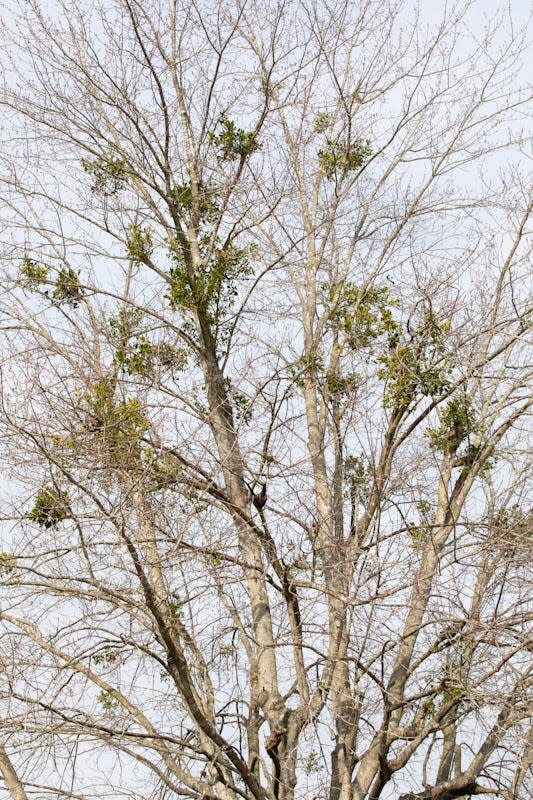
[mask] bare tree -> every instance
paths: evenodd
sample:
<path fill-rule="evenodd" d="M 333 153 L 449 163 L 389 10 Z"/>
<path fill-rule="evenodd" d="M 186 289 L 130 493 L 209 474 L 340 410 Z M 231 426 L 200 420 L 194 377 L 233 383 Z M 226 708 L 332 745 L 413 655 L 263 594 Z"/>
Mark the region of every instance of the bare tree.
<path fill-rule="evenodd" d="M 45 4 L 22 0 L 20 15 L 5 20 L 3 36 L 2 256 L 2 430 L 6 490 L 2 499 L 0 772 L 9 798 L 149 798 L 371 800 L 390 798 L 437 800 L 483 796 L 526 800 L 532 789 L 531 463 L 532 305 L 528 240 L 531 201 L 524 154 L 526 96 L 519 79 L 526 36 L 507 12 L 473 35 L 479 5 L 462 2 L 428 18 L 407 1 L 161 3 L 143 0 Z"/>

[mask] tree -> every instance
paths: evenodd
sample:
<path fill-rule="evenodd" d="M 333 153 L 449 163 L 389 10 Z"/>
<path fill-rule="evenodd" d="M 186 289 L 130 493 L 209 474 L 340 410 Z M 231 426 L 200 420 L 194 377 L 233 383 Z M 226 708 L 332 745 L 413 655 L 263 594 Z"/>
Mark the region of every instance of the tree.
<path fill-rule="evenodd" d="M 9 798 L 157 797 L 360 800 L 471 797 L 527 798 L 531 792 L 531 517 L 532 304 L 527 237 L 531 204 L 522 151 L 526 95 L 518 78 L 525 37 L 507 13 L 488 25 L 478 39 L 468 31 L 480 7 L 462 3 L 428 21 L 410 2 L 161 3 L 144 0 L 45 5 L 29 0 L 5 27 L 2 102 L 5 123 L 2 153 L 3 281 L 2 430 L 6 481 L 1 572 L 2 733 L 0 772 Z"/>

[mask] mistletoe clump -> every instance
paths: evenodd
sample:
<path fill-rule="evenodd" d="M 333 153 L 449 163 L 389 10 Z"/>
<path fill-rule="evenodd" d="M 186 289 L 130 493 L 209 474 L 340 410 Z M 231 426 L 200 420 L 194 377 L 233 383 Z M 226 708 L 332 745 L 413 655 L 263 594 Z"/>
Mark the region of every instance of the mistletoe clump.
<path fill-rule="evenodd" d="M 133 264 L 137 264 L 146 263 L 149 259 L 153 250 L 153 239 L 151 230 L 143 227 L 137 224 L 131 224 L 127 227 L 126 234 L 126 247 L 127 255 Z"/>
<path fill-rule="evenodd" d="M 428 434 L 431 447 L 443 453 L 455 453 L 460 446 L 471 434 L 479 432 L 481 428 L 474 410 L 471 398 L 465 393 L 461 393 L 452 399 L 446 406 L 441 416 L 441 426 L 434 429 L 429 429 Z"/>
<path fill-rule="evenodd" d="M 141 335 L 116 350 L 114 361 L 129 375 L 149 375 L 154 368 L 158 365 L 164 369 L 182 370 L 186 363 L 188 355 L 184 349 L 174 346 L 167 342 L 153 343 L 144 335 Z"/>
<path fill-rule="evenodd" d="M 379 356 L 380 366 L 377 373 L 378 377 L 386 382 L 384 401 L 385 406 L 397 410 L 406 411 L 413 407 L 421 396 L 436 397 L 449 388 L 450 365 L 446 357 L 446 336 L 449 331 L 449 325 L 447 321 L 440 323 L 434 318 L 432 311 L 428 309 L 424 314 L 420 325 L 409 333 L 409 338 L 402 340 L 398 331 L 392 332 L 388 339 L 388 351 Z"/>
<path fill-rule="evenodd" d="M 258 150 L 260 145 L 257 139 L 257 133 L 254 131 L 246 131 L 238 126 L 230 119 L 223 117 L 219 123 L 219 133 L 211 132 L 209 136 L 210 140 L 219 151 L 219 159 L 222 161 L 244 160 Z"/>
<path fill-rule="evenodd" d="M 352 350 L 367 349 L 374 341 L 385 335 L 391 337 L 397 333 L 399 327 L 393 316 L 392 309 L 399 304 L 396 300 L 390 297 L 390 291 L 388 287 L 373 287 L 364 289 L 349 281 L 344 281 L 341 286 L 325 286 L 328 298 L 328 302 L 333 304 L 333 308 L 330 318 L 330 326 L 339 332 L 343 332 L 345 342 Z"/>
<path fill-rule="evenodd" d="M 78 306 L 83 297 L 83 290 L 79 278 L 80 270 L 76 271 L 67 266 L 61 269 L 55 282 L 55 288 L 52 296 L 55 302 L 60 305 L 64 303 L 75 308 Z"/>
<path fill-rule="evenodd" d="M 238 282 L 251 274 L 252 270 L 248 257 L 247 251 L 231 243 L 217 248 L 208 262 L 193 272 L 185 264 L 179 247 L 172 243 L 170 249 L 175 263 L 169 271 L 169 287 L 166 295 L 172 309 L 196 310 L 206 315 L 211 322 L 216 324 L 231 305 L 238 291 Z"/>
<path fill-rule="evenodd" d="M 22 282 L 30 288 L 34 288 L 42 284 L 47 282 L 48 274 L 48 268 L 44 265 L 35 261 L 27 255 L 25 255 L 19 270 L 19 274 Z"/>
<path fill-rule="evenodd" d="M 217 192 L 202 182 L 197 182 L 194 187 L 191 181 L 176 185 L 171 191 L 169 199 L 173 207 L 176 208 L 179 214 L 188 214 L 197 213 L 201 221 L 206 222 L 211 222 L 216 216 L 219 210 L 217 199 Z"/>
<path fill-rule="evenodd" d="M 116 398 L 113 383 L 105 379 L 95 384 L 81 396 L 85 419 L 83 433 L 91 437 L 105 463 L 112 467 L 130 470 L 139 466 L 142 452 L 141 447 L 142 440 L 149 428 L 150 424 L 139 401 L 132 398 Z"/>
<path fill-rule="evenodd" d="M 111 155 L 106 156 L 100 156 L 93 159 L 82 159 L 81 163 L 83 169 L 92 179 L 91 192 L 108 197 L 114 195 L 124 187 L 126 182 L 126 163 L 124 159 Z"/>
<path fill-rule="evenodd" d="M 373 151 L 369 139 L 358 138 L 355 141 L 348 145 L 338 141 L 334 141 L 327 138 L 325 147 L 318 151 L 318 160 L 320 168 L 326 178 L 329 180 L 339 177 L 344 177 L 347 173 L 355 171 L 361 168 L 368 160 L 372 155 Z"/>
<path fill-rule="evenodd" d="M 35 497 L 34 502 L 34 506 L 27 516 L 32 521 L 41 527 L 48 529 L 56 526 L 61 522 L 70 516 L 70 507 L 68 495 L 65 491 L 61 491 L 54 487 L 49 486 L 40 490 Z"/>

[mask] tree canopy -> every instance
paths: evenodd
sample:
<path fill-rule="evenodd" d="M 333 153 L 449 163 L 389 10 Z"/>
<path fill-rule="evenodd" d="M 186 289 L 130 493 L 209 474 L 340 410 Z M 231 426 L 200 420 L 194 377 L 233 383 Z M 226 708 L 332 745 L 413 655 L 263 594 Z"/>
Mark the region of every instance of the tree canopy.
<path fill-rule="evenodd" d="M 482 21 L 482 3 L 436 4 L 430 13 L 409 0 L 310 2 L 110 0 L 46 3 L 24 0 L 4 19 L 1 99 L 3 114 L 0 180 L 2 270 L 0 423 L 4 474 L 0 564 L 0 771 L 3 795 L 10 798 L 260 800 L 446 800 L 478 796 L 525 800 L 532 794 L 532 381 L 531 186 L 527 171 L 527 94 L 522 76 L 528 29 L 508 10 Z"/>

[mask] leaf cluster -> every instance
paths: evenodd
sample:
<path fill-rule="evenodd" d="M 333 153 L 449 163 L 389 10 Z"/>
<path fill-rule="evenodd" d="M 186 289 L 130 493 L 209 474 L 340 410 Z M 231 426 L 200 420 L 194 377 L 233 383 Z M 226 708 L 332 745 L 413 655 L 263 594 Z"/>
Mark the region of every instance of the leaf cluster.
<path fill-rule="evenodd" d="M 78 306 L 83 297 L 83 290 L 79 278 L 80 270 L 76 271 L 68 266 L 60 270 L 55 283 L 55 288 L 52 295 L 54 301 L 59 304 L 65 303 L 75 308 Z"/>
<path fill-rule="evenodd" d="M 409 526 L 409 533 L 411 537 L 411 546 L 416 549 L 422 547 L 426 541 L 431 537 L 431 519 L 433 511 L 431 504 L 424 500 L 421 500 L 416 503 L 416 507 L 419 513 L 421 521 L 419 525 L 413 524 Z"/>
<path fill-rule="evenodd" d="M 323 353 L 319 350 L 315 350 L 313 354 L 304 354 L 291 366 L 291 377 L 295 385 L 302 389 L 305 384 L 306 378 L 314 378 L 324 371 L 324 360 Z"/>
<path fill-rule="evenodd" d="M 353 500 L 357 497 L 363 500 L 367 497 L 372 481 L 372 471 L 367 459 L 363 456 L 356 456 L 350 455 L 345 458 L 343 466 L 345 480 L 349 488 L 349 495 Z"/>
<path fill-rule="evenodd" d="M 491 529 L 491 539 L 500 547 L 512 555 L 520 549 L 524 548 L 530 552 L 533 541 L 533 509 L 526 510 L 516 503 L 509 508 L 504 508 L 497 514 L 492 522 Z"/>
<path fill-rule="evenodd" d="M 60 305 L 64 303 L 76 308 L 83 298 L 83 290 L 79 278 L 80 270 L 74 270 L 69 266 L 65 266 L 60 269 L 54 282 L 49 277 L 49 271 L 47 266 L 34 260 L 26 254 L 19 269 L 20 282 L 28 288 L 35 289 L 44 284 L 50 284 L 55 286 L 51 296 L 55 304 Z M 48 295 L 48 289 L 44 293 Z"/>
<path fill-rule="evenodd" d="M 219 159 L 222 161 L 244 160 L 258 150 L 260 146 L 256 131 L 247 131 L 237 126 L 235 122 L 223 116 L 218 123 L 219 132 L 210 132 L 209 137 L 210 142 L 218 149 L 219 155 Z"/>
<path fill-rule="evenodd" d="M 118 701 L 108 690 L 103 690 L 99 692 L 96 698 L 103 708 L 104 712 L 109 713 L 115 709 L 119 705 Z"/>
<path fill-rule="evenodd" d="M 431 311 L 427 311 L 419 327 L 402 342 L 398 333 L 394 331 L 389 338 L 388 351 L 379 356 L 380 366 L 377 373 L 379 378 L 386 381 L 384 400 L 386 406 L 395 409 L 407 410 L 415 404 L 420 396 L 437 396 L 449 387 L 450 366 L 444 356 L 446 351 L 445 342 L 449 328 L 446 323 L 439 324 L 434 318 Z"/>
<path fill-rule="evenodd" d="M 250 398 L 244 393 L 237 389 L 230 378 L 225 378 L 224 381 L 228 395 L 231 401 L 233 412 L 236 420 L 249 423 L 252 417 L 252 411 Z"/>
<path fill-rule="evenodd" d="M 148 375 L 158 363 L 162 368 L 181 370 L 187 362 L 188 354 L 184 349 L 174 346 L 167 342 L 151 343 L 145 335 L 140 335 L 132 341 L 126 342 L 115 351 L 114 361 L 129 375 Z"/>
<path fill-rule="evenodd" d="M 32 259 L 27 255 L 25 255 L 19 270 L 21 280 L 28 286 L 32 288 L 47 282 L 48 274 L 48 268 L 43 264 L 41 264 Z"/>
<path fill-rule="evenodd" d="M 320 772 L 322 768 L 319 753 L 315 750 L 310 751 L 305 760 L 303 766 L 304 771 L 306 775 L 310 775 L 314 773 Z"/>
<path fill-rule="evenodd" d="M 128 226 L 126 230 L 126 246 L 127 256 L 133 264 L 137 264 L 146 263 L 149 259 L 153 251 L 153 240 L 152 231 L 147 227 L 143 228 L 142 226 L 133 223 Z"/>
<path fill-rule="evenodd" d="M 180 216 L 185 213 L 189 214 L 196 210 L 201 220 L 205 222 L 210 222 L 215 218 L 219 210 L 216 191 L 202 182 L 198 182 L 196 186 L 196 191 L 193 190 L 192 182 L 188 181 L 177 185 L 171 190 L 170 200 Z"/>
<path fill-rule="evenodd" d="M 150 424 L 139 401 L 131 398 L 116 400 L 112 383 L 106 379 L 96 383 L 87 391 L 82 394 L 85 417 L 84 433 L 89 434 L 108 456 L 112 466 L 130 469 L 140 465 L 141 451 L 141 440 L 149 428 Z"/>
<path fill-rule="evenodd" d="M 169 271 L 169 286 L 166 296 L 172 309 L 196 310 L 208 316 L 210 322 L 217 323 L 230 306 L 238 291 L 238 282 L 253 273 L 246 251 L 230 243 L 225 246 L 217 248 L 209 262 L 194 272 L 187 269 L 179 249 L 171 246 L 171 252 L 175 262 Z"/>
<path fill-rule="evenodd" d="M 124 188 L 127 179 L 126 162 L 122 158 L 111 155 L 106 156 L 100 156 L 93 159 L 82 159 L 81 162 L 84 172 L 92 178 L 92 183 L 90 187 L 91 192 L 107 197 L 115 194 Z"/>
<path fill-rule="evenodd" d="M 393 316 L 393 308 L 398 305 L 398 301 L 390 297 L 390 291 L 388 287 L 372 287 L 363 291 L 354 282 L 345 281 L 340 288 L 333 286 L 325 286 L 328 302 L 335 304 L 330 318 L 330 325 L 338 331 L 342 331 L 346 342 L 351 349 L 356 350 L 368 348 L 372 343 L 384 335 L 393 336 L 399 331 L 399 326 Z"/>
<path fill-rule="evenodd" d="M 340 177 L 344 177 L 347 173 L 360 169 L 368 160 L 372 155 L 373 151 L 369 139 L 357 138 L 355 141 L 348 145 L 327 138 L 325 146 L 318 151 L 318 158 L 319 166 L 325 177 L 330 180 Z"/>
<path fill-rule="evenodd" d="M 360 374 L 353 372 L 343 375 L 337 371 L 328 371 L 325 376 L 325 380 L 327 391 L 331 398 L 338 399 L 346 395 L 351 394 L 356 390 L 360 382 Z"/>
<path fill-rule="evenodd" d="M 117 662 L 119 658 L 119 653 L 116 649 L 107 648 L 101 652 L 94 655 L 93 660 L 94 664 L 98 666 L 108 667 Z"/>
<path fill-rule="evenodd" d="M 461 444 L 472 434 L 480 431 L 481 427 L 474 409 L 472 400 L 466 393 L 462 392 L 454 397 L 446 406 L 441 415 L 441 425 L 437 428 L 428 429 L 427 434 L 432 448 L 443 453 L 455 453 Z M 471 456 L 476 455 L 472 452 Z"/>
<path fill-rule="evenodd" d="M 319 134 L 323 134 L 332 124 L 333 119 L 331 114 L 327 112 L 320 112 L 316 115 L 313 126 L 315 133 Z"/>
<path fill-rule="evenodd" d="M 56 526 L 61 522 L 70 516 L 71 510 L 67 492 L 59 490 L 52 486 L 48 486 L 38 491 L 35 497 L 33 509 L 28 513 L 27 518 L 34 522 L 41 527 L 48 529 Z"/>
<path fill-rule="evenodd" d="M 17 558 L 13 553 L 9 552 L 0 552 L 0 575 L 12 573 L 15 569 L 17 565 Z"/>

